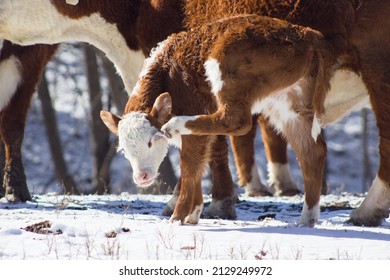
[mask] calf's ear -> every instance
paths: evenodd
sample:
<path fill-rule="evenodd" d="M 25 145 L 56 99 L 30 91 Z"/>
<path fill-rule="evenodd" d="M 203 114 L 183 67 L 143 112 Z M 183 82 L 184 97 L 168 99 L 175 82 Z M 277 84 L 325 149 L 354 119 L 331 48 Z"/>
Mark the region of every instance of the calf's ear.
<path fill-rule="evenodd" d="M 118 130 L 118 126 L 119 122 L 122 118 L 116 115 L 106 111 L 101 111 L 100 114 L 100 116 L 105 125 L 107 126 L 109 130 L 115 134 L 117 134 Z"/>
<path fill-rule="evenodd" d="M 172 114 L 172 101 L 171 97 L 168 92 L 165 92 L 158 96 L 155 102 L 151 111 L 151 115 L 157 118 L 158 122 L 162 125 L 164 124 L 171 118 Z"/>

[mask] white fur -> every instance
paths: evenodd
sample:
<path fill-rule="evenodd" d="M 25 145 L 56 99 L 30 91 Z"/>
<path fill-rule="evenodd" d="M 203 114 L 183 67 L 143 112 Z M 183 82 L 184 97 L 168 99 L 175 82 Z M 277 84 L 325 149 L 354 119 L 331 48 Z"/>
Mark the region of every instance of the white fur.
<path fill-rule="evenodd" d="M 258 191 L 261 192 L 266 192 L 268 191 L 261 181 L 257 167 L 256 163 L 254 163 L 251 168 L 251 181 L 244 186 L 245 190 L 245 194 L 248 195 L 251 193 L 254 193 Z"/>
<path fill-rule="evenodd" d="M 212 94 L 217 95 L 219 91 L 220 92 L 223 86 L 222 74 L 220 68 L 219 63 L 216 59 L 212 58 L 209 58 L 204 64 L 205 71 L 206 75 L 206 80 L 210 82 Z"/>
<path fill-rule="evenodd" d="M 19 85 L 21 81 L 20 64 L 19 60 L 14 56 L 10 56 L 8 59 L 1 61 L 0 66 L 0 110 L 7 106 Z"/>
<path fill-rule="evenodd" d="M 361 205 L 351 213 L 351 217 L 356 220 L 363 221 L 370 220 L 374 213 L 375 209 L 389 210 L 390 206 L 390 187 L 382 180 L 377 176 L 376 176 L 369 191 Z"/>
<path fill-rule="evenodd" d="M 200 216 L 202 212 L 203 208 L 203 205 L 197 205 L 192 213 L 191 213 L 185 218 L 184 223 L 195 224 L 197 224 L 199 222 Z"/>
<path fill-rule="evenodd" d="M 167 123 L 162 126 L 161 130 L 168 133 L 170 136 L 181 135 L 187 135 L 192 134 L 192 130 L 189 129 L 185 127 L 186 123 L 189 121 L 193 121 L 197 119 L 197 116 L 178 116 L 170 119 Z"/>
<path fill-rule="evenodd" d="M 293 94 L 302 94 L 302 89 L 300 85 L 301 80 L 298 82 L 284 89 L 272 94 L 268 97 L 265 98 L 255 103 L 251 109 L 253 114 L 261 113 L 270 118 L 270 121 L 279 132 L 282 132 L 284 127 L 288 122 L 292 122 L 297 120 L 298 115 L 292 108 L 292 104 L 289 97 Z"/>
<path fill-rule="evenodd" d="M 158 169 L 168 151 L 168 142 L 165 138 L 153 139 L 154 135 L 158 132 L 157 128 L 153 127 L 147 119 L 145 113 L 136 112 L 132 112 L 125 115 L 123 119 L 119 122 L 118 131 L 119 144 L 118 149 L 123 151 L 125 156 L 129 161 L 133 170 L 133 176 L 135 176 L 141 172 L 147 172 L 151 175 L 151 179 L 155 179 L 158 174 Z M 151 141 L 151 147 L 147 144 Z"/>
<path fill-rule="evenodd" d="M 321 126 L 319 121 L 316 115 L 317 114 L 314 114 L 312 128 L 311 134 L 313 139 L 314 139 L 315 143 L 317 141 L 318 137 L 321 133 Z"/>
<path fill-rule="evenodd" d="M 79 2 L 79 0 L 66 0 L 66 3 L 70 5 L 77 5 Z"/>
<path fill-rule="evenodd" d="M 268 162 L 268 184 L 275 187 L 275 194 L 278 195 L 285 190 L 290 189 L 297 189 L 297 187 L 295 183 L 292 179 L 289 166 L 288 164 L 282 164 L 278 163 Z"/>
<path fill-rule="evenodd" d="M 320 207 L 319 203 L 315 205 L 312 209 L 309 209 L 307 204 L 304 202 L 302 211 L 301 216 L 300 222 L 298 223 L 302 226 L 305 226 L 312 227 L 318 222 L 320 215 Z"/>
<path fill-rule="evenodd" d="M 87 42 L 94 45 L 105 53 L 110 60 L 114 63 L 118 71 L 124 82 L 127 91 L 130 92 L 142 66 L 144 56 L 140 50 L 135 53 L 129 49 L 125 40 L 121 35 L 115 24 L 108 23 L 97 13 L 78 19 L 72 19 L 59 13 L 50 0 L 0 0 L 0 38 L 6 39 L 22 45 L 29 45 L 39 43 L 45 43 L 50 44 L 68 41 L 80 41 Z M 136 54 L 137 59 L 133 59 Z"/>

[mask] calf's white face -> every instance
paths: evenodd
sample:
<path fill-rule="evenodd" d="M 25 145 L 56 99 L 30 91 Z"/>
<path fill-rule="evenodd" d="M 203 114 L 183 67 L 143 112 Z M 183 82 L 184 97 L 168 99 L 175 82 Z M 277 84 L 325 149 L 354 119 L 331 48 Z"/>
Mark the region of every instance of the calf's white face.
<path fill-rule="evenodd" d="M 101 119 L 112 132 L 118 135 L 119 143 L 118 150 L 122 151 L 131 164 L 133 171 L 133 178 L 136 184 L 142 187 L 146 187 L 152 184 L 157 177 L 159 167 L 167 153 L 169 144 L 168 139 L 156 126 L 152 125 L 150 119 L 153 119 L 153 122 L 160 125 L 166 123 L 171 116 L 172 110 L 172 101 L 169 93 L 163 93 L 157 98 L 149 115 L 143 112 L 136 111 L 137 107 L 131 109 L 136 110 L 125 114 L 122 118 L 106 111 L 102 111 L 100 115 Z M 133 99 L 137 99 L 137 96 L 132 96 L 128 102 L 128 106 L 132 105 Z"/>
<path fill-rule="evenodd" d="M 121 150 L 129 161 L 133 170 L 133 178 L 135 183 L 140 186 L 145 187 L 151 185 L 158 175 L 158 169 L 168 151 L 168 141 L 160 131 L 156 127 L 152 126 L 145 113 L 135 112 L 131 112 L 123 117 L 118 126 L 118 133 L 119 145 L 118 150 Z"/>

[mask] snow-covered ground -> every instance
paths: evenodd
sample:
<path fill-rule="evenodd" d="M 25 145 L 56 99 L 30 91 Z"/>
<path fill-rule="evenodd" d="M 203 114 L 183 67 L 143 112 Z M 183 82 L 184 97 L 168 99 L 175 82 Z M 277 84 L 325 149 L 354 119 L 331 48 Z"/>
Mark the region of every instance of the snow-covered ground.
<path fill-rule="evenodd" d="M 334 260 L 347 260 L 390 259 L 390 219 L 377 228 L 357 227 L 345 223 L 351 210 L 361 202 L 362 197 L 347 195 L 329 195 L 322 198 L 322 209 L 320 223 L 314 228 L 297 227 L 303 198 L 299 196 L 288 198 L 248 198 L 241 196 L 237 208 L 237 220 L 201 219 L 198 225 L 186 225 L 172 224 L 160 214 L 170 196 L 152 195 L 131 195 L 124 193 L 120 195 L 110 195 L 98 196 L 94 195 L 80 196 L 38 195 L 32 201 L 25 204 L 6 204 L 3 199 L 0 204 L 0 259 L 25 259 L 29 260 L 42 259 L 67 259 L 109 260 L 123 259 L 146 260 Z M 206 205 L 209 201 L 209 197 L 205 196 Z"/>

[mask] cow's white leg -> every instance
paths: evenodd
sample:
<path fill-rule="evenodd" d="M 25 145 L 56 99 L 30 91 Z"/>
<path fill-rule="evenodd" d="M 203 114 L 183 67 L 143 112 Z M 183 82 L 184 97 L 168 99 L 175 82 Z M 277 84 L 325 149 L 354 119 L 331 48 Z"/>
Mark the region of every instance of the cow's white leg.
<path fill-rule="evenodd" d="M 276 196 L 287 195 L 287 196 L 301 193 L 296 183 L 292 180 L 289 166 L 288 163 L 284 164 L 269 162 L 268 165 L 268 183 L 271 188 L 273 188 Z"/>
<path fill-rule="evenodd" d="M 270 191 L 267 188 L 261 181 L 261 179 L 259 175 L 256 163 L 255 162 L 252 166 L 251 171 L 251 180 L 244 186 L 243 186 L 245 190 L 245 195 L 250 196 L 255 196 L 259 195 L 263 196 L 268 195 L 272 195 Z"/>
<path fill-rule="evenodd" d="M 377 176 L 376 176 L 369 191 L 367 195 L 360 206 L 351 213 L 350 223 L 351 222 L 356 225 L 376 226 L 380 225 L 385 218 L 389 217 L 390 199 L 390 188 L 388 184 L 387 184 Z"/>
<path fill-rule="evenodd" d="M 314 227 L 314 225 L 318 222 L 320 215 L 320 207 L 319 203 L 310 209 L 305 201 L 303 205 L 302 213 L 301 214 L 301 218 L 299 224 L 302 226 Z"/>

